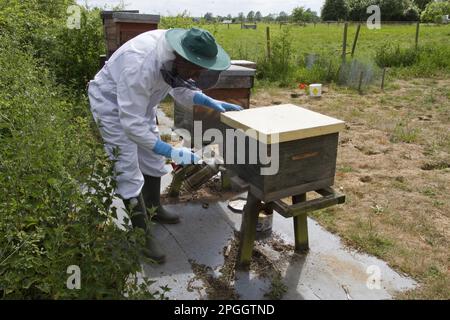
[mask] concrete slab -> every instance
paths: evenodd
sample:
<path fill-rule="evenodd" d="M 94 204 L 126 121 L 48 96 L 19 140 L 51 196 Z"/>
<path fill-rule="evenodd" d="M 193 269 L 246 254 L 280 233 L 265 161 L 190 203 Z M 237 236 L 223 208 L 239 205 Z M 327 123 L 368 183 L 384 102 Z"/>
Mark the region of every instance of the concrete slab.
<path fill-rule="evenodd" d="M 291 260 L 283 273 L 284 279 L 289 288 L 284 299 L 296 299 L 307 298 L 301 295 L 305 286 L 319 299 L 389 299 L 397 292 L 413 288 L 417 285 L 415 281 L 394 271 L 383 261 L 363 253 L 359 253 L 344 246 L 338 237 L 328 232 L 312 219 L 308 219 L 310 251 L 307 255 L 299 255 Z M 274 230 L 289 243 L 294 244 L 294 235 L 292 221 L 277 214 L 274 218 Z"/>
<path fill-rule="evenodd" d="M 415 281 L 392 270 L 384 261 L 345 247 L 338 237 L 328 232 L 312 219 L 308 219 L 310 242 L 310 252 L 306 255 L 301 255 L 291 252 L 283 258 L 269 243 L 259 242 L 258 249 L 271 261 L 277 264 L 282 276 L 282 281 L 288 288 L 282 299 L 391 299 L 396 292 L 414 288 L 417 285 Z M 192 263 L 205 266 L 212 277 L 218 278 L 224 263 L 224 250 L 234 237 L 234 232 L 240 230 L 241 214 L 234 213 L 228 209 L 227 202 L 216 202 L 204 209 L 200 203 L 188 203 L 168 205 L 169 209 L 175 210 L 181 215 L 182 223 L 175 225 L 154 225 L 155 236 L 167 254 L 167 262 L 162 265 L 143 265 L 143 274 L 157 282 L 148 289 L 154 291 L 160 286 L 168 285 L 172 290 L 166 295 L 171 299 L 207 299 L 205 281 L 196 276 Z M 244 272 L 238 271 L 232 284 L 240 299 L 266 299 L 265 294 L 270 290 L 271 279 L 261 278 L 253 272 Z M 293 219 L 287 219 L 275 213 L 273 224 L 273 234 L 287 245 L 294 245 Z M 162 182 L 162 190 L 170 183 L 171 175 L 166 175 Z M 119 209 L 119 221 L 124 215 L 123 209 Z M 117 200 L 116 205 L 121 208 L 121 201 Z"/>

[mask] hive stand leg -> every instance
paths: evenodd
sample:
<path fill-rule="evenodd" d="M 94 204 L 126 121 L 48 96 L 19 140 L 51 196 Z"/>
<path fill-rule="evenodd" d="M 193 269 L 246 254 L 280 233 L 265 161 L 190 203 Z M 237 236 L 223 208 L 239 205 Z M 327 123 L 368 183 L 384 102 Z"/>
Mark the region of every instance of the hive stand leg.
<path fill-rule="evenodd" d="M 247 268 L 250 264 L 251 260 L 254 243 L 256 235 L 256 229 L 259 212 L 260 210 L 261 200 L 256 197 L 251 193 L 249 191 L 247 198 L 247 202 L 244 209 L 241 226 L 240 233 L 240 238 L 239 251 L 237 265 L 238 268 L 243 269 Z"/>
<path fill-rule="evenodd" d="M 295 245 L 295 251 L 299 253 L 305 252 L 309 250 L 308 232 L 307 221 L 307 215 L 308 214 L 304 213 L 294 217 L 294 223 Z M 297 195 L 292 197 L 293 204 L 306 201 L 306 194 Z"/>
<path fill-rule="evenodd" d="M 185 177 L 185 169 L 182 169 L 180 172 L 174 175 L 173 179 L 168 192 L 169 196 L 175 198 L 179 196 L 181 187 Z"/>
<path fill-rule="evenodd" d="M 221 173 L 221 184 L 222 190 L 226 191 L 231 190 L 231 183 L 230 176 L 230 172 L 226 170 L 222 170 Z"/>

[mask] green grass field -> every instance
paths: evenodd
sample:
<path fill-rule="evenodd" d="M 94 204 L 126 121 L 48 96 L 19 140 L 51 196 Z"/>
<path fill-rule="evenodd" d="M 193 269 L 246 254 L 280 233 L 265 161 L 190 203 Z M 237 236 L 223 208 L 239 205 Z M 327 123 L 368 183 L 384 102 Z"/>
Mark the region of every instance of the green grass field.
<path fill-rule="evenodd" d="M 325 53 L 331 55 L 340 55 L 342 51 L 342 45 L 344 25 L 330 24 L 322 24 L 302 26 L 280 26 L 276 24 L 258 24 L 256 30 L 248 29 L 240 29 L 240 24 L 227 25 L 214 24 L 199 26 L 212 32 L 219 42 L 233 59 L 241 59 L 258 60 L 266 51 L 266 27 L 270 26 L 270 33 L 272 40 L 280 35 L 281 31 L 286 28 L 290 29 L 292 48 L 296 56 L 311 53 Z M 416 24 L 402 25 L 382 25 L 380 30 L 369 30 L 364 24 L 361 29 L 355 56 L 359 58 L 373 58 L 377 48 L 389 43 L 394 43 L 404 47 L 415 46 Z M 450 25 L 442 26 L 421 24 L 419 41 L 420 45 L 441 46 L 450 43 Z M 353 41 L 356 31 L 356 24 L 349 24 L 347 50 L 351 51 Z"/>
<path fill-rule="evenodd" d="M 270 24 L 258 24 L 256 29 L 241 29 L 239 24 L 226 25 L 220 24 L 207 24 L 198 26 L 210 31 L 233 59 L 243 59 L 258 62 L 256 86 L 267 86 L 280 85 L 284 87 L 294 86 L 300 82 L 310 83 L 317 82 L 326 83 L 335 82 L 348 86 L 355 86 L 355 79 L 350 79 L 348 75 L 361 72 L 348 69 L 348 74 L 340 74 L 343 42 L 344 24 L 310 24 L 306 26 Z M 387 24 L 376 30 L 369 30 L 366 25 L 362 25 L 354 57 L 362 69 L 373 75 L 367 84 L 378 81 L 381 75 L 381 66 L 390 68 L 388 79 L 439 76 L 450 74 L 450 25 L 441 25 L 420 24 L 419 50 L 415 50 L 416 24 L 412 24 Z M 347 57 L 350 57 L 358 24 L 349 24 L 347 40 Z M 271 60 L 267 59 L 266 27 L 270 27 Z M 189 27 L 190 25 L 170 25 L 161 27 Z M 312 56 L 315 60 L 313 65 L 309 64 Z"/>

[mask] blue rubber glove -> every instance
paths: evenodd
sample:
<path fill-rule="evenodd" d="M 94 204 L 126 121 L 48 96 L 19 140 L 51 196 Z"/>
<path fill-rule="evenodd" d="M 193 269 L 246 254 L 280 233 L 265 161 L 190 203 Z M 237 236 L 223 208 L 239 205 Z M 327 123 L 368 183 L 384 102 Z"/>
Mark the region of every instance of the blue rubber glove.
<path fill-rule="evenodd" d="M 238 105 L 225 102 L 222 102 L 218 101 L 220 102 L 222 107 L 227 111 L 240 111 L 244 109 L 242 107 Z"/>
<path fill-rule="evenodd" d="M 194 97 L 193 102 L 198 105 L 209 107 L 219 112 L 232 111 L 239 111 L 243 108 L 237 105 L 224 102 L 213 99 L 210 97 L 202 93 L 198 92 L 194 95 Z"/>
<path fill-rule="evenodd" d="M 164 156 L 173 160 L 176 164 L 181 165 L 195 164 L 199 162 L 200 158 L 189 149 L 187 148 L 173 148 L 170 144 L 166 143 L 161 140 L 157 140 L 157 141 L 153 149 L 154 152 L 160 155 Z"/>

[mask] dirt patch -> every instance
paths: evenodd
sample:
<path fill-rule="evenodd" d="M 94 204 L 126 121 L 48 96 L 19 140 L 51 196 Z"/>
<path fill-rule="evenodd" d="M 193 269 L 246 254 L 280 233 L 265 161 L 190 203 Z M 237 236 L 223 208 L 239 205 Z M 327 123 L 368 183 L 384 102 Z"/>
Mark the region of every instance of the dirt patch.
<path fill-rule="evenodd" d="M 192 260 L 189 260 L 193 271 L 195 275 L 195 279 L 199 279 L 204 283 L 204 287 L 207 295 L 207 299 L 214 300 L 235 300 L 239 299 L 239 295 L 235 291 L 230 282 L 223 275 L 217 278 L 213 276 L 213 271 L 211 267 L 199 264 Z"/>
<path fill-rule="evenodd" d="M 448 168 L 450 168 L 450 162 L 442 161 L 441 162 L 427 163 L 421 166 L 421 169 L 426 171 L 431 170 L 440 170 Z"/>
<path fill-rule="evenodd" d="M 266 245 L 270 247 L 274 250 L 282 255 L 282 257 L 281 255 L 282 260 L 287 260 L 292 253 L 294 252 L 295 248 L 292 244 L 286 243 L 286 242 L 280 235 L 276 233 L 272 233 L 272 236 L 265 239 L 259 240 L 257 242 L 258 245 Z"/>
<path fill-rule="evenodd" d="M 262 279 L 268 279 L 271 284 L 269 291 L 265 293 L 265 297 L 272 299 L 281 299 L 287 290 L 286 286 L 283 282 L 281 274 L 281 269 L 283 265 L 288 263 L 288 259 L 292 256 L 293 246 L 288 244 L 277 235 L 273 235 L 273 237 L 255 241 L 255 245 L 250 266 L 247 272 L 252 272 Z M 218 274 L 214 272 L 211 267 L 199 264 L 195 261 L 189 260 L 195 276 L 188 286 L 188 290 L 196 290 L 200 291 L 201 288 L 192 286 L 192 282 L 196 280 L 201 280 L 204 285 L 204 289 L 207 295 L 206 299 L 215 300 L 232 300 L 239 299 L 239 295 L 234 288 L 236 273 L 236 262 L 238 257 L 239 243 L 239 234 L 235 231 L 235 238 L 231 239 L 227 245 L 223 247 L 224 263 L 218 270 Z M 274 251 L 278 252 L 279 256 L 275 259 L 267 254 L 267 247 Z"/>

